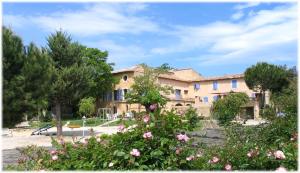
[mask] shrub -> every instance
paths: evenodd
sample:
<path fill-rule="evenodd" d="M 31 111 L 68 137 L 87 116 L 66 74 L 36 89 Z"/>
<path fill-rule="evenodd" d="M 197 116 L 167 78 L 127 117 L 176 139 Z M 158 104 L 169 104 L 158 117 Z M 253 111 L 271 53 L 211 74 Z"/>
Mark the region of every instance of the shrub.
<path fill-rule="evenodd" d="M 214 102 L 212 108 L 212 113 L 214 117 L 218 120 L 220 124 L 224 124 L 223 125 L 228 123 L 235 118 L 235 116 L 239 114 L 241 111 L 241 106 L 246 104 L 249 100 L 247 94 L 243 93 L 231 93 L 222 99 L 220 99 Z"/>
<path fill-rule="evenodd" d="M 188 121 L 189 125 L 189 128 L 187 129 L 191 130 L 195 128 L 196 126 L 197 128 L 197 123 L 198 123 L 201 117 L 199 117 L 196 111 L 197 110 L 191 107 L 185 112 L 185 117 Z"/>
<path fill-rule="evenodd" d="M 79 107 L 79 114 L 82 116 L 91 117 L 95 112 L 95 98 L 89 97 L 90 98 L 85 98 L 80 100 Z"/>

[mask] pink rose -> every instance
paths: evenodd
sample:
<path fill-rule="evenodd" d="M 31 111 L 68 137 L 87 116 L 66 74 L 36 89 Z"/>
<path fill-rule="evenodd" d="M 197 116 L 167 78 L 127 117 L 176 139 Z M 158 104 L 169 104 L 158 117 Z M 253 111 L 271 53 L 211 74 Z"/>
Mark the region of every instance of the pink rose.
<path fill-rule="evenodd" d="M 57 153 L 57 151 L 55 150 L 53 150 L 49 152 L 51 153 L 49 154 L 53 155 Z"/>
<path fill-rule="evenodd" d="M 144 122 L 147 123 L 150 121 L 150 116 L 148 115 L 146 115 L 143 119 Z"/>
<path fill-rule="evenodd" d="M 200 151 L 196 154 L 196 158 L 197 156 L 198 158 L 203 156 L 202 152 Z"/>
<path fill-rule="evenodd" d="M 278 150 L 273 153 L 276 159 L 282 160 L 286 158 L 283 152 L 279 150 Z"/>
<path fill-rule="evenodd" d="M 119 133 L 120 132 L 123 132 L 125 128 L 125 126 L 124 125 L 120 125 L 118 128 Z"/>
<path fill-rule="evenodd" d="M 138 157 L 140 156 L 140 153 L 138 149 L 132 149 L 133 150 L 129 153 L 133 156 Z"/>
<path fill-rule="evenodd" d="M 57 155 L 53 155 L 52 157 L 52 161 L 53 159 L 54 161 L 58 159 L 58 156 Z"/>
<path fill-rule="evenodd" d="M 177 134 L 177 138 L 179 141 L 183 141 L 187 142 L 189 139 L 189 138 L 186 134 L 182 135 L 184 134 L 179 134 L 178 136 Z"/>
<path fill-rule="evenodd" d="M 188 157 L 185 159 L 188 161 L 194 160 L 195 157 L 192 155 Z"/>
<path fill-rule="evenodd" d="M 157 104 L 153 104 L 152 105 L 151 104 L 149 108 L 151 111 L 155 111 L 157 108 Z"/>
<path fill-rule="evenodd" d="M 281 166 L 277 168 L 275 172 L 287 172 L 287 169 Z"/>
<path fill-rule="evenodd" d="M 182 150 L 181 148 L 177 148 L 175 152 L 178 156 Z"/>
<path fill-rule="evenodd" d="M 232 165 L 230 164 L 226 164 L 224 168 L 225 168 L 226 171 L 231 171 L 232 169 Z"/>
<path fill-rule="evenodd" d="M 213 157 L 212 159 L 212 163 L 216 163 L 219 162 L 220 159 L 217 157 Z"/>
<path fill-rule="evenodd" d="M 146 139 L 151 139 L 153 137 L 151 132 L 147 132 L 143 134 L 143 137 Z"/>

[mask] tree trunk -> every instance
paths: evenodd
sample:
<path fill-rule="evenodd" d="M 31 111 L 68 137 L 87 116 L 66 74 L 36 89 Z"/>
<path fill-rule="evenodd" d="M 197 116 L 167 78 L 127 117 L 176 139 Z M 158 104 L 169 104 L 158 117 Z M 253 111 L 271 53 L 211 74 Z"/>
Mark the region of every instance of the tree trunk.
<path fill-rule="evenodd" d="M 95 113 L 94 111 L 95 116 L 97 116 L 98 110 L 100 107 L 100 98 L 98 97 L 96 97 L 95 104 Z"/>
<path fill-rule="evenodd" d="M 61 114 L 61 103 L 57 102 L 56 101 L 55 107 L 56 113 L 55 117 L 56 119 L 57 133 L 57 137 L 61 137 L 62 135 L 62 129 Z"/>

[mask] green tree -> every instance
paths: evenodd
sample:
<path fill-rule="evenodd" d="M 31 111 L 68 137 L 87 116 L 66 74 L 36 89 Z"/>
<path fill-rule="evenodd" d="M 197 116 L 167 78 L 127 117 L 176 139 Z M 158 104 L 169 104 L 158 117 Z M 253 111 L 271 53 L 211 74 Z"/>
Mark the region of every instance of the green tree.
<path fill-rule="evenodd" d="M 26 113 L 30 116 L 36 115 L 41 116 L 42 114 L 42 110 L 48 109 L 48 99 L 51 88 L 51 81 L 53 76 L 53 72 L 54 68 L 52 59 L 46 54 L 45 50 L 41 50 L 32 43 L 26 48 L 26 57 L 24 66 L 22 70 L 25 80 L 25 86 L 24 90 L 26 94 L 25 95 L 25 99 L 24 101 L 27 108 Z"/>
<path fill-rule="evenodd" d="M 248 87 L 253 90 L 261 92 L 262 98 L 262 107 L 266 106 L 265 105 L 265 93 L 268 89 L 272 92 L 278 92 L 282 90 L 282 88 L 288 85 L 288 74 L 284 67 L 266 63 L 264 62 L 260 62 L 255 65 L 251 66 L 252 67 L 246 69 L 245 74 L 245 81 Z"/>
<path fill-rule="evenodd" d="M 22 69 L 24 65 L 24 58 L 25 56 L 24 51 L 24 47 L 21 38 L 14 34 L 12 30 L 5 27 L 3 27 L 3 31 L 2 35 L 3 41 L 3 55 L 2 59 L 3 65 L 3 124 L 5 127 L 9 127 L 21 122 L 24 115 L 23 113 L 25 108 L 24 105 L 24 96 L 25 94 L 24 89 L 24 85 L 25 79 L 22 73 Z"/>
<path fill-rule="evenodd" d="M 168 99 L 163 95 L 168 95 L 172 89 L 170 86 L 162 86 L 158 83 L 158 79 L 159 75 L 160 75 L 167 72 L 168 71 L 164 69 L 159 67 L 157 68 L 152 68 L 144 64 L 142 64 L 143 70 L 143 74 L 134 77 L 134 83 L 131 87 L 131 90 L 125 96 L 125 97 L 129 103 L 136 103 L 140 104 L 144 106 L 147 112 L 151 111 L 150 110 L 150 105 L 154 104 L 158 104 L 160 106 L 164 106 Z"/>
<path fill-rule="evenodd" d="M 93 48 L 86 48 L 84 52 L 84 61 L 87 66 L 89 69 L 91 76 L 91 81 L 90 96 L 96 98 L 96 106 L 98 109 L 99 100 L 102 95 L 106 94 L 107 91 L 111 91 L 112 89 L 113 84 L 116 83 L 116 80 L 111 73 L 113 69 L 113 64 L 109 64 L 105 61 L 107 61 L 108 52 L 106 51 L 100 51 L 99 49 Z"/>
<path fill-rule="evenodd" d="M 90 117 L 94 114 L 95 110 L 95 98 L 89 97 L 88 98 L 84 98 L 80 100 L 79 107 L 79 114 L 82 116 Z"/>
<path fill-rule="evenodd" d="M 219 99 L 213 103 L 212 110 L 213 117 L 214 117 L 219 120 L 220 125 L 221 124 L 225 124 L 231 121 L 232 120 L 241 112 L 242 108 L 241 106 L 242 106 L 248 103 L 249 99 L 248 95 L 245 93 L 231 93 L 222 99 Z"/>
<path fill-rule="evenodd" d="M 55 65 L 54 74 L 54 78 L 52 82 L 52 87 L 53 91 L 51 94 L 51 100 L 53 105 L 55 105 L 55 114 L 57 125 L 57 135 L 60 136 L 62 135 L 61 110 L 62 105 L 66 105 L 78 100 L 84 97 L 89 91 L 91 83 L 89 70 L 85 65 L 84 67 L 82 59 L 84 52 L 84 47 L 77 43 L 72 41 L 71 37 L 65 33 L 61 31 L 57 31 L 56 33 L 50 35 L 47 40 L 48 42 L 48 46 L 47 51 L 49 55 L 53 60 Z"/>

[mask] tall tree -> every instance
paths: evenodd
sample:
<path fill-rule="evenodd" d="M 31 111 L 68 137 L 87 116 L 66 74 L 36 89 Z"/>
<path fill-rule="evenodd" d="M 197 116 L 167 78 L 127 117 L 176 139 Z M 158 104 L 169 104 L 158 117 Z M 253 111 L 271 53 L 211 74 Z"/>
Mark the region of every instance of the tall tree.
<path fill-rule="evenodd" d="M 150 105 L 155 104 L 160 104 L 158 105 L 163 106 L 167 103 L 167 98 L 163 95 L 168 95 L 172 89 L 170 86 L 162 86 L 158 83 L 158 79 L 159 75 L 160 75 L 167 72 L 167 70 L 163 68 L 160 67 L 156 68 L 152 68 L 144 64 L 140 64 L 143 68 L 143 74 L 138 76 L 134 77 L 134 83 L 131 87 L 131 90 L 125 96 L 125 97 L 129 103 L 138 103 L 144 106 L 147 112 L 151 111 L 150 110 Z"/>
<path fill-rule="evenodd" d="M 91 76 L 91 86 L 90 93 L 89 95 L 95 98 L 96 98 L 96 108 L 98 108 L 99 100 L 101 96 L 112 90 L 112 85 L 117 82 L 116 81 L 111 72 L 112 72 L 113 68 L 113 64 L 109 64 L 105 61 L 107 61 L 108 52 L 106 51 L 100 51 L 99 49 L 93 48 L 86 48 L 84 52 L 84 61 L 87 66 L 89 69 Z"/>
<path fill-rule="evenodd" d="M 264 108 L 265 104 L 265 93 L 268 89 L 272 92 L 277 92 L 281 91 L 281 89 L 288 85 L 289 81 L 288 80 L 288 74 L 284 67 L 266 63 L 264 62 L 260 62 L 255 65 L 251 66 L 252 67 L 246 69 L 245 74 L 245 81 L 248 87 L 251 89 L 261 92 L 262 98 L 262 105 Z"/>
<path fill-rule="evenodd" d="M 30 116 L 38 115 L 39 117 L 42 113 L 42 109 L 43 110 L 47 109 L 48 105 L 48 98 L 51 88 L 51 81 L 53 76 L 53 72 L 54 68 L 52 59 L 46 54 L 45 50 L 41 50 L 32 43 L 26 48 L 26 54 L 25 63 L 22 72 L 24 74 L 25 82 L 25 102 L 27 109 L 26 113 Z"/>
<path fill-rule="evenodd" d="M 2 35 L 3 41 L 3 55 L 2 59 L 3 65 L 3 125 L 9 127 L 14 125 L 17 123 L 22 121 L 24 109 L 24 83 L 25 79 L 22 73 L 22 69 L 24 65 L 24 58 L 25 56 L 24 51 L 24 47 L 21 38 L 14 34 L 10 28 L 3 27 L 3 31 Z"/>
<path fill-rule="evenodd" d="M 55 108 L 56 113 L 55 114 L 57 125 L 57 136 L 62 136 L 61 108 L 64 105 L 71 103 L 75 100 L 79 100 L 84 97 L 84 95 L 88 93 L 91 81 L 90 80 L 90 74 L 88 69 L 83 63 L 82 59 L 85 47 L 77 43 L 72 41 L 71 37 L 67 34 L 61 31 L 57 31 L 56 33 L 50 35 L 47 40 L 48 42 L 48 46 L 47 50 L 50 57 L 53 59 L 55 67 L 54 72 L 54 77 L 52 85 L 53 92 L 51 94 L 51 100 Z"/>

